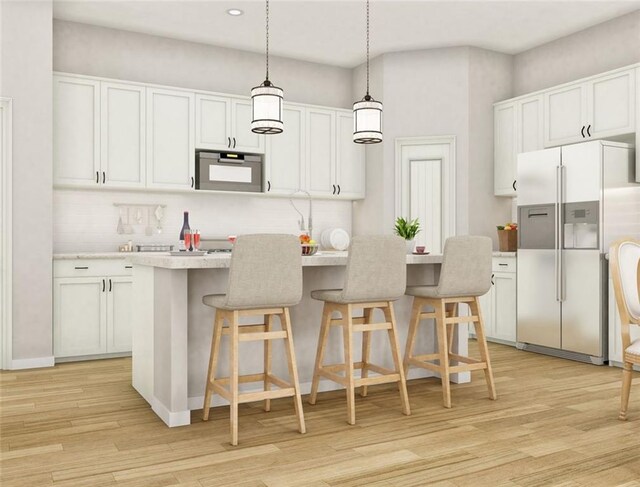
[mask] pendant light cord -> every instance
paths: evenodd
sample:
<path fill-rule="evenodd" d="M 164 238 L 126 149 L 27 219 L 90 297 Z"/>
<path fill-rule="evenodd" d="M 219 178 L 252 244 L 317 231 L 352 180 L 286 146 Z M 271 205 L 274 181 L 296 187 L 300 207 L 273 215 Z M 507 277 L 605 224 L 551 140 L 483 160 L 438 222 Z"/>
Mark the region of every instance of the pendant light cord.
<path fill-rule="evenodd" d="M 370 48 L 369 33 L 369 0 L 367 0 L 366 3 L 366 49 L 367 53 L 366 60 L 366 95 L 369 96 L 369 52 Z"/>
<path fill-rule="evenodd" d="M 266 79 L 268 82 L 269 78 L 269 0 L 266 0 Z"/>

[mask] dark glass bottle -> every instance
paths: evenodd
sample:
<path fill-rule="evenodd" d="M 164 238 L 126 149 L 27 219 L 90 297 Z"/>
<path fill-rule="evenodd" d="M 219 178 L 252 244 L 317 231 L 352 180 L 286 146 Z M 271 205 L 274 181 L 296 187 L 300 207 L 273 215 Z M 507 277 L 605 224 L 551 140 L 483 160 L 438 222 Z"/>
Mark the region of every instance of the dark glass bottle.
<path fill-rule="evenodd" d="M 181 244 L 181 248 L 183 248 L 184 244 L 184 234 L 186 230 L 190 230 L 189 221 L 189 213 L 188 211 L 184 211 L 183 218 L 183 225 L 181 229 L 179 239 Z"/>

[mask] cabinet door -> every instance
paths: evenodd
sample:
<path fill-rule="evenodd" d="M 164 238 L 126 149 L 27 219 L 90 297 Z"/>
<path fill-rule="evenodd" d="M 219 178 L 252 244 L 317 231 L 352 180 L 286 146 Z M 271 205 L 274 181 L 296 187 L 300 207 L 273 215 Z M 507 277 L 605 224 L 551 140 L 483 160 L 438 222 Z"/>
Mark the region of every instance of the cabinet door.
<path fill-rule="evenodd" d="M 54 278 L 54 356 L 59 357 L 68 357 L 106 353 L 106 286 L 105 279 L 97 277 L 73 278 Z"/>
<path fill-rule="evenodd" d="M 495 273 L 493 279 L 493 320 L 492 337 L 498 339 L 512 342 L 516 341 L 516 273 Z"/>
<path fill-rule="evenodd" d="M 189 189 L 194 187 L 195 158 L 194 115 L 194 95 L 186 92 L 149 88 L 147 92 L 147 185 L 152 188 L 179 189 Z"/>
<path fill-rule="evenodd" d="M 306 125 L 307 131 L 307 172 L 307 189 L 313 195 L 332 195 L 336 193 L 335 180 L 335 159 L 336 155 L 335 138 L 335 111 L 312 108 L 308 108 L 307 113 Z"/>
<path fill-rule="evenodd" d="M 633 70 L 629 70 L 597 78 L 588 83 L 589 111 L 590 109 L 588 131 L 592 137 L 598 138 L 635 132 L 635 74 Z"/>
<path fill-rule="evenodd" d="M 131 321 L 132 311 L 132 304 L 131 295 L 133 282 L 131 277 L 109 277 L 107 287 L 107 352 L 111 353 L 118 352 L 130 352 L 132 349 L 132 325 Z"/>
<path fill-rule="evenodd" d="M 290 106 L 285 106 L 283 112 L 283 118 L 285 130 L 280 134 L 267 138 L 267 155 L 265 163 L 265 191 L 280 194 L 290 194 L 303 187 L 303 171 L 305 159 L 305 108 Z"/>
<path fill-rule="evenodd" d="M 518 138 L 517 153 L 536 151 L 544 148 L 544 141 L 543 104 L 543 100 L 541 95 L 526 99 L 520 101 L 518 107 Z"/>
<path fill-rule="evenodd" d="M 580 83 L 549 91 L 544 95 L 545 103 L 545 147 L 551 147 L 585 140 L 587 133 L 583 133 L 583 128 L 586 128 L 588 116 L 587 109 L 586 84 Z"/>
<path fill-rule="evenodd" d="M 145 187 L 145 136 L 146 115 L 145 106 L 145 88 L 137 85 L 120 84 L 101 82 L 101 180 L 106 186 L 123 187 Z"/>
<path fill-rule="evenodd" d="M 494 194 L 498 196 L 511 196 L 515 195 L 515 189 L 514 184 L 516 177 L 515 171 L 516 151 L 516 103 L 511 103 L 506 105 L 501 105 L 494 107 Z"/>
<path fill-rule="evenodd" d="M 336 178 L 335 182 L 337 186 L 337 195 L 342 198 L 347 199 L 363 199 L 365 196 L 365 154 L 364 147 L 360 144 L 353 143 L 353 113 L 338 112 L 336 116 L 337 136 L 337 141 Z"/>
<path fill-rule="evenodd" d="M 226 150 L 230 149 L 232 145 L 231 126 L 231 98 L 203 95 L 196 95 L 196 148 L 200 149 L 221 150 Z"/>
<path fill-rule="evenodd" d="M 242 99 L 233 99 L 232 104 L 232 149 L 239 152 L 261 153 L 265 153 L 265 136 L 251 132 L 252 110 L 252 106 L 251 101 Z M 284 131 L 288 130 L 285 124 Z M 278 137 L 278 135 L 273 135 L 273 137 Z"/>
<path fill-rule="evenodd" d="M 72 77 L 54 76 L 53 81 L 53 176 L 54 184 L 85 186 L 96 186 L 101 181 L 100 166 L 100 83 L 96 81 Z"/>

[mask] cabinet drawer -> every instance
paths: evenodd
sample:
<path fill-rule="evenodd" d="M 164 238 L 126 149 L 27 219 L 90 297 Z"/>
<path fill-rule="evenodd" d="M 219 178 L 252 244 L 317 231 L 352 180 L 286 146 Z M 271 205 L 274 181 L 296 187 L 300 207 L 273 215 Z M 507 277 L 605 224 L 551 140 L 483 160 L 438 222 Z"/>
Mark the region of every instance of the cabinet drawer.
<path fill-rule="evenodd" d="M 509 272 L 516 273 L 516 257 L 494 257 L 492 261 L 492 272 Z"/>
<path fill-rule="evenodd" d="M 53 263 L 53 276 L 57 278 L 60 277 L 90 277 L 113 276 L 127 276 L 132 275 L 132 265 L 125 259 L 110 259 L 106 260 L 98 259 L 73 259 L 71 260 L 55 260 Z"/>

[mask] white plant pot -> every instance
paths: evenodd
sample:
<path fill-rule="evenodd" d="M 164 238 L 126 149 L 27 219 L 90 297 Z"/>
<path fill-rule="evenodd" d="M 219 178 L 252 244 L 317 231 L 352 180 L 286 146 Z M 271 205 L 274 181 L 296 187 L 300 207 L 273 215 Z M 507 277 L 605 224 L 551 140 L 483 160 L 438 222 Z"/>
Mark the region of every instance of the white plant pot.
<path fill-rule="evenodd" d="M 407 255 L 408 254 L 414 253 L 413 252 L 415 248 L 415 243 L 414 239 L 410 239 L 412 240 L 406 240 Z"/>

